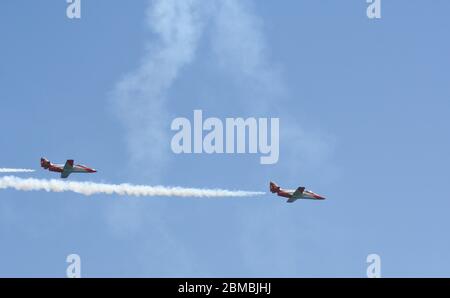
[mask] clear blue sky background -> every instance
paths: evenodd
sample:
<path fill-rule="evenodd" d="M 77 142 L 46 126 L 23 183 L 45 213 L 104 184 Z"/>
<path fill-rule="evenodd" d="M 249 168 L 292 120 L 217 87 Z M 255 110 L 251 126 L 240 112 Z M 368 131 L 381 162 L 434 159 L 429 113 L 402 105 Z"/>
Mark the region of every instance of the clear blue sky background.
<path fill-rule="evenodd" d="M 145 59 L 146 47 L 159 43 L 157 34 L 149 32 L 145 14 L 149 1 L 82 1 L 82 20 L 67 20 L 65 1 L 6 1 L 0 3 L 0 127 L 0 167 L 35 168 L 37 172 L 22 177 L 52 178 L 56 175 L 39 170 L 39 158 L 43 155 L 58 163 L 71 158 L 97 168 L 100 172 L 91 176 L 72 176 L 71 180 L 117 183 L 125 182 L 266 191 L 269 179 L 289 188 L 304 185 L 327 197 L 326 201 L 299 201 L 291 205 L 270 194 L 254 198 L 228 199 L 161 198 L 134 198 L 98 195 L 90 197 L 69 193 L 21 192 L 6 189 L 0 192 L 0 276 L 65 276 L 67 254 L 76 253 L 81 256 L 83 277 L 109 276 L 182 276 L 365 277 L 367 255 L 375 252 L 382 257 L 382 276 L 450 276 L 449 200 L 448 183 L 449 176 L 450 42 L 448 37 L 450 1 L 383 1 L 382 20 L 367 20 L 365 1 L 241 1 L 246 14 L 256 25 L 257 41 L 265 47 L 263 67 L 275 83 L 257 86 L 258 74 L 245 81 L 242 67 L 234 67 L 232 58 L 220 53 L 229 38 L 216 29 L 217 15 L 204 20 L 205 25 L 191 61 L 183 65 L 165 92 L 163 132 L 169 138 L 160 149 L 167 160 L 162 164 L 153 158 L 136 163 L 131 156 L 127 136 L 129 132 L 111 100 L 117 83 L 128 73 L 133 73 Z M 262 166 L 255 155 L 173 155 L 170 149 L 170 120 L 177 116 L 192 117 L 192 110 L 202 108 L 207 117 L 280 117 L 282 138 L 279 164 Z M 254 57 L 237 50 L 244 62 Z M 148 147 L 140 149 L 152 156 L 151 141 Z M 159 111 L 148 111 L 149 119 Z"/>

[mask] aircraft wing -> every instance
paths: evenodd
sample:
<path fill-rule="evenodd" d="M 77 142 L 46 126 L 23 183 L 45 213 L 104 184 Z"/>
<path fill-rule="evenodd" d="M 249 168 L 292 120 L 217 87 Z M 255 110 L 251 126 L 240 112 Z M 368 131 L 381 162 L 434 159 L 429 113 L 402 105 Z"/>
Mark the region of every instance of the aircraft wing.
<path fill-rule="evenodd" d="M 288 203 L 292 203 L 296 201 L 298 199 L 296 197 L 292 197 L 288 199 L 287 202 Z"/>
<path fill-rule="evenodd" d="M 300 198 L 302 195 L 305 189 L 305 187 L 300 187 L 293 193 L 292 197 L 295 198 Z"/>
<path fill-rule="evenodd" d="M 63 171 L 61 174 L 61 178 L 67 178 L 72 172 L 74 165 L 74 160 L 67 160 L 64 166 Z"/>

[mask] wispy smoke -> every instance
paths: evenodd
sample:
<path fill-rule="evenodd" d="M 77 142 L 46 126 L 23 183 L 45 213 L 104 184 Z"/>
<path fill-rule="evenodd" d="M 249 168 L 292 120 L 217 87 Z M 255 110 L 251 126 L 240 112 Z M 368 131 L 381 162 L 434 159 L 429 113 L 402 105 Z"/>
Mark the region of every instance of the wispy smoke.
<path fill-rule="evenodd" d="M 266 113 L 276 107 L 277 100 L 286 92 L 282 78 L 277 65 L 270 58 L 270 52 L 263 31 L 263 20 L 256 15 L 252 8 L 252 2 L 237 0 L 221 1 L 214 18 L 214 22 L 212 38 L 212 49 L 216 56 L 216 60 L 221 69 L 230 74 L 230 79 L 241 83 L 241 87 L 240 91 L 246 93 L 249 91 L 254 92 L 253 96 L 257 98 L 259 104 L 255 105 L 253 100 L 249 99 L 249 108 L 254 112 L 256 108 L 261 112 Z M 259 93 L 254 91 L 259 89 Z"/>
<path fill-rule="evenodd" d="M 22 169 L 6 168 L 0 168 L 0 173 L 30 173 L 35 171 L 36 170 L 28 169 Z"/>
<path fill-rule="evenodd" d="M 146 26 L 153 34 L 147 41 L 147 46 L 138 67 L 130 72 L 119 81 L 114 90 L 113 105 L 126 130 L 126 139 L 132 165 L 139 167 L 140 173 L 151 170 L 157 173 L 166 167 L 169 138 L 167 98 L 170 91 L 177 79 L 182 76 L 182 70 L 192 65 L 200 48 L 204 46 L 206 50 L 214 54 L 214 62 L 221 70 L 230 75 L 230 81 L 237 82 L 240 94 L 249 100 L 241 100 L 237 103 L 257 114 L 283 114 L 283 123 L 293 123 L 295 129 L 299 127 L 297 114 L 288 110 L 280 102 L 289 98 L 290 91 L 283 79 L 283 71 L 276 62 L 271 59 L 270 44 L 266 39 L 264 32 L 264 21 L 255 11 L 256 1 L 232 0 L 222 1 L 180 0 L 151 0 L 146 15 Z M 298 144 L 290 145 L 287 149 L 297 153 L 310 144 L 313 148 L 319 145 L 302 138 Z M 283 133 L 288 135 L 287 139 L 294 139 L 289 135 L 289 131 Z M 282 131 L 289 125 L 283 124 Z M 152 166 L 142 168 L 143 164 Z"/>
<path fill-rule="evenodd" d="M 148 9 L 146 22 L 147 26 L 155 35 L 156 39 L 151 39 L 151 44 L 148 45 L 139 67 L 123 78 L 115 87 L 113 98 L 114 106 L 118 116 L 122 121 L 127 131 L 126 137 L 131 160 L 133 165 L 152 163 L 152 171 L 159 171 L 165 160 L 168 141 L 167 114 L 165 104 L 167 92 L 177 78 L 182 67 L 190 63 L 193 59 L 201 32 L 202 24 L 199 17 L 199 0 L 158 0 L 152 2 Z"/>
<path fill-rule="evenodd" d="M 88 196 L 96 194 L 118 195 L 123 196 L 148 197 L 158 196 L 173 197 L 196 197 L 203 198 L 226 197 L 244 197 L 255 196 L 264 194 L 264 192 L 234 191 L 219 189 L 206 189 L 190 188 L 140 185 L 122 184 L 108 184 L 88 182 L 80 182 L 53 180 L 39 179 L 29 178 L 25 179 L 12 176 L 0 177 L 0 189 L 13 189 L 23 191 L 36 191 L 59 192 L 73 192 Z"/>

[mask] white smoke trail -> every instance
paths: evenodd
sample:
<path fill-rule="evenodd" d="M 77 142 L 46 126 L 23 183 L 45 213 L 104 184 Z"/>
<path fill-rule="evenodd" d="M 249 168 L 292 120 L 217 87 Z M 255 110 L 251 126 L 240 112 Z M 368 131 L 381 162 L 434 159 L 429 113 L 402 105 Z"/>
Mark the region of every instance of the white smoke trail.
<path fill-rule="evenodd" d="M 219 189 L 206 189 L 190 188 L 140 185 L 122 184 L 107 184 L 88 182 L 80 182 L 39 179 L 29 178 L 25 179 L 13 176 L 0 177 L 0 189 L 13 189 L 21 191 L 36 191 L 59 192 L 73 192 L 88 196 L 96 194 L 102 194 L 126 196 L 147 197 L 159 196 L 170 197 L 199 197 L 203 198 L 226 197 L 244 197 L 255 196 L 264 194 L 264 192 L 234 191 Z"/>
<path fill-rule="evenodd" d="M 35 170 L 27 169 L 22 169 L 6 168 L 0 168 L 0 173 L 28 173 L 35 172 Z"/>

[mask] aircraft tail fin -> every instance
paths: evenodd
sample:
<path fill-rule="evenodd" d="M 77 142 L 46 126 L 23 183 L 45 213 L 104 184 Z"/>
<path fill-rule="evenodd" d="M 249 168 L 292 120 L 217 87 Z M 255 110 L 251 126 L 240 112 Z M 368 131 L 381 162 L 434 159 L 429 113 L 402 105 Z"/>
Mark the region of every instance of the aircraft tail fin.
<path fill-rule="evenodd" d="M 280 189 L 280 187 L 276 184 L 274 182 L 270 182 L 270 191 L 273 193 L 278 193 Z"/>
<path fill-rule="evenodd" d="M 74 165 L 74 160 L 67 160 L 64 166 L 63 171 L 61 174 L 61 178 L 67 178 L 72 172 Z"/>

